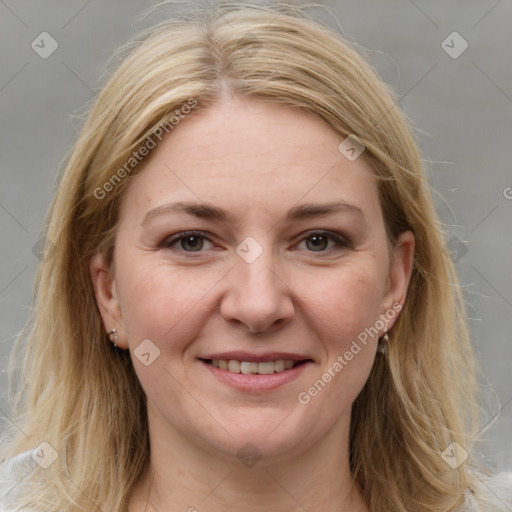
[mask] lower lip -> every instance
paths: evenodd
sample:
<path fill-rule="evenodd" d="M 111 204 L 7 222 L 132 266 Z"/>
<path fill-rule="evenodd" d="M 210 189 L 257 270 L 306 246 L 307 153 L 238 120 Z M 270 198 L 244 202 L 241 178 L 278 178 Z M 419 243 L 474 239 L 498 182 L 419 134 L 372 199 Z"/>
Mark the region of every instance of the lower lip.
<path fill-rule="evenodd" d="M 309 361 L 299 365 L 291 369 L 276 373 L 266 375 L 234 373 L 227 370 L 222 370 L 208 363 L 200 361 L 214 376 L 225 383 L 242 391 L 252 392 L 269 391 L 280 387 L 294 380 L 300 376 L 311 362 Z"/>

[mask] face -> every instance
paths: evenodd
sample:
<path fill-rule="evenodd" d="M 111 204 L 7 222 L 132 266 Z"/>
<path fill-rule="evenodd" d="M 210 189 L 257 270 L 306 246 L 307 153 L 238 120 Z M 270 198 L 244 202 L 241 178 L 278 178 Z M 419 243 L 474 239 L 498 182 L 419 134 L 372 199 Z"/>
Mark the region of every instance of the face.
<path fill-rule="evenodd" d="M 154 431 L 171 439 L 181 439 L 212 453 L 233 455 L 250 441 L 268 458 L 294 456 L 321 441 L 328 432 L 347 432 L 351 406 L 366 381 L 375 358 L 378 338 L 391 328 L 404 301 L 411 268 L 413 241 L 411 233 L 402 234 L 393 253 L 389 250 L 376 182 L 363 156 L 351 162 L 337 148 L 344 139 L 315 116 L 297 108 L 283 107 L 253 99 L 225 98 L 207 110 L 183 120 L 155 150 L 145 168 L 129 186 L 122 200 L 112 269 L 107 268 L 100 254 L 92 261 L 91 268 L 97 299 L 107 332 L 115 327 L 119 334 L 118 346 L 129 349 L 136 372 L 148 398 L 148 417 Z"/>

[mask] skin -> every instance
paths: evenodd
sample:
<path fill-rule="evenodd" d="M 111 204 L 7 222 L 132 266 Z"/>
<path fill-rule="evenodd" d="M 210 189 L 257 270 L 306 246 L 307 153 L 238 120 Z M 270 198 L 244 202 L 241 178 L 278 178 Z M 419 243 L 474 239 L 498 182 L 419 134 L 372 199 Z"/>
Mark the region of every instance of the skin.
<path fill-rule="evenodd" d="M 306 406 L 297 400 L 350 347 L 353 340 L 395 304 L 403 304 L 411 274 L 414 243 L 412 232 L 400 234 L 393 252 L 389 251 L 376 183 L 363 156 L 349 162 L 337 149 L 343 138 L 310 112 L 257 100 L 224 96 L 213 107 L 185 118 L 154 151 L 146 166 L 123 195 L 112 270 L 99 253 L 91 262 L 91 274 L 106 331 L 116 327 L 119 337 L 117 345 L 130 351 L 136 372 L 148 398 L 148 415 L 152 450 L 150 467 L 131 495 L 129 510 L 204 511 L 232 510 L 284 512 L 294 510 L 352 512 L 369 510 L 352 483 L 349 467 L 348 442 L 351 406 L 367 379 L 376 355 L 378 337 L 392 329 L 396 314 Z M 255 393 L 237 390 L 216 379 L 198 358 L 206 354 L 230 350 L 296 352 L 313 359 L 298 378 L 272 391 Z M 175 201 L 214 205 L 232 215 L 233 220 L 203 219 L 189 213 L 157 210 L 144 223 L 149 211 Z M 324 204 L 339 201 L 350 204 L 353 208 L 286 221 L 288 210 L 307 203 Z M 147 367 L 132 352 L 147 338 L 160 349 L 160 356 Z M 248 263 L 235 252 L 240 243 L 250 235 L 263 250 L 253 263 Z M 252 467 L 244 466 L 235 454 L 250 441 L 263 457 Z M 349 240 L 343 246 L 328 238 L 312 239 L 311 230 L 325 230 Z M 187 230 L 205 231 L 206 239 L 168 240 L 171 236 Z M 193 242 L 202 249 L 192 253 Z"/>

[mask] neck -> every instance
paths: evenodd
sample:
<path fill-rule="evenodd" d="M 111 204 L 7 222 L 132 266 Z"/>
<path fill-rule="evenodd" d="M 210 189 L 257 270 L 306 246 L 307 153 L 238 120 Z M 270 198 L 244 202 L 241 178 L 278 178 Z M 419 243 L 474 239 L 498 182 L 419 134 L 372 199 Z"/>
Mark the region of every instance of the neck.
<path fill-rule="evenodd" d="M 319 442 L 297 455 L 272 460 L 264 456 L 253 465 L 245 465 L 236 458 L 212 453 L 173 432 L 164 438 L 151 435 L 153 429 L 150 420 L 151 455 L 149 469 L 133 492 L 130 501 L 129 512 L 155 512 L 164 510 L 171 512 L 211 512 L 221 510 L 252 512 L 290 512 L 300 510 L 311 512 L 369 512 L 354 483 L 349 469 L 348 444 L 348 422 L 344 421 L 346 429 L 333 428 Z"/>

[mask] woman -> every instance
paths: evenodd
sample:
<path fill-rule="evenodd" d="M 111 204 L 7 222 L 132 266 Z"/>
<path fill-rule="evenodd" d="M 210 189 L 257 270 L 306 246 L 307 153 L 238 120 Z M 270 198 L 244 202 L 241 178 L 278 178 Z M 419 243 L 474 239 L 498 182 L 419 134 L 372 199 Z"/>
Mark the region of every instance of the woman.
<path fill-rule="evenodd" d="M 511 510 L 511 475 L 487 476 L 471 454 L 477 432 L 474 366 L 459 287 L 438 224 L 415 139 L 393 96 L 359 55 L 336 34 L 294 12 L 269 8 L 230 7 L 197 19 L 166 22 L 138 38 L 98 98 L 70 156 L 49 215 L 47 237 L 55 247 L 42 264 L 38 277 L 38 302 L 24 348 L 24 363 L 12 434 L 5 443 L 1 510 L 206 511 L 222 510 L 395 511 Z"/>

